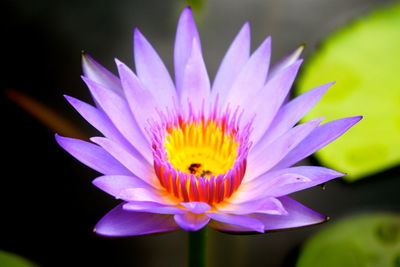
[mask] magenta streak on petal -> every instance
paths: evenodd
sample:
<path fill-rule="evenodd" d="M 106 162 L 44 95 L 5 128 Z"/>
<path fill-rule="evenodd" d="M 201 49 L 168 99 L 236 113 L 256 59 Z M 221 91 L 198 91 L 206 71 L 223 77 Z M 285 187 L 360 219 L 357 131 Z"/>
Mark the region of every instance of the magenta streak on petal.
<path fill-rule="evenodd" d="M 65 137 L 60 136 L 56 134 L 55 136 L 57 143 L 62 147 L 69 153 L 84 164 L 93 169 L 103 174 L 110 175 L 131 175 L 132 173 L 113 157 L 101 147 L 88 142 L 77 139 Z"/>
<path fill-rule="evenodd" d="M 280 169 L 285 168 L 294 164 L 312 154 L 321 148 L 327 145 L 336 139 L 347 131 L 351 127 L 363 118 L 360 116 L 354 117 L 344 118 L 332 121 L 324 124 L 315 129 L 312 133 L 295 148 L 280 162 L 272 169 Z"/>
<path fill-rule="evenodd" d="M 98 222 L 95 228 L 95 232 L 100 235 L 112 237 L 127 236 L 133 236 L 151 234 L 175 230 L 179 229 L 179 226 L 175 223 L 173 216 L 150 213 L 135 212 L 123 210 L 124 202 L 113 209 Z"/>

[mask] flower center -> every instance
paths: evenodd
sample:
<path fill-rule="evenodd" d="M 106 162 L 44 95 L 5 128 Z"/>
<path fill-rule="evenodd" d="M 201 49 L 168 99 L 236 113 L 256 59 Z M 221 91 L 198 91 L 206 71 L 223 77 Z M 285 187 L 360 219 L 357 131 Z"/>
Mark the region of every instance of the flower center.
<path fill-rule="evenodd" d="M 187 115 L 183 115 L 178 112 L 174 113 L 161 114 L 161 123 L 155 123 L 151 126 L 152 144 L 154 160 L 154 168 L 161 185 L 174 197 L 183 202 L 200 201 L 211 204 L 220 202 L 232 195 L 240 185 L 244 176 L 246 168 L 246 158 L 250 145 L 248 141 L 250 130 L 250 123 L 240 128 L 237 112 L 231 114 L 230 109 L 221 114 L 215 107 L 207 116 L 202 113 L 198 114 L 191 112 Z"/>
<path fill-rule="evenodd" d="M 212 175 L 216 176 L 227 173 L 233 166 L 236 158 L 239 144 L 235 140 L 233 133 L 226 132 L 219 123 L 210 120 L 204 123 L 201 121 L 187 124 L 185 123 L 168 131 L 164 143 L 169 163 L 176 169 L 182 172 L 195 175 L 197 177 L 206 177 L 209 179 Z"/>

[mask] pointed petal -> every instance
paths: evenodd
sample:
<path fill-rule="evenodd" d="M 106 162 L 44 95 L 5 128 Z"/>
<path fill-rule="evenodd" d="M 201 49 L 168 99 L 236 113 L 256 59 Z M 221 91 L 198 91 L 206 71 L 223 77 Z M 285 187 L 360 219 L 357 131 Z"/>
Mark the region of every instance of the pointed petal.
<path fill-rule="evenodd" d="M 151 91 L 153 95 L 157 95 L 165 104 L 165 106 L 173 106 L 175 98 L 177 100 L 175 87 L 173 83 L 169 73 L 161 59 L 157 53 L 151 45 L 141 33 L 138 29 L 135 29 L 134 34 L 134 49 L 135 63 L 137 74 L 139 78 L 147 88 Z"/>
<path fill-rule="evenodd" d="M 163 102 L 162 97 L 157 97 L 149 90 L 145 86 L 136 76 L 128 66 L 118 60 L 116 62 L 121 79 L 121 81 L 130 109 L 138 124 L 143 134 L 147 137 L 147 133 L 146 130 L 149 126 L 148 121 L 149 119 L 156 120 L 158 119 L 158 115 L 157 110 L 163 110 L 168 104 Z"/>
<path fill-rule="evenodd" d="M 253 201 L 244 202 L 239 204 L 235 204 L 227 202 L 223 204 L 218 206 L 217 208 L 224 213 L 239 215 L 244 215 L 254 213 L 259 213 L 279 215 L 288 214 L 279 200 L 273 197 L 268 197 L 266 198 Z"/>
<path fill-rule="evenodd" d="M 316 129 L 305 139 L 298 145 L 275 166 L 274 169 L 278 169 L 285 168 L 292 165 L 305 158 L 312 154 L 321 148 L 327 145 L 336 139 L 347 131 L 351 127 L 362 119 L 361 115 L 356 117 L 352 117 L 344 118 L 332 121 L 324 124 L 320 126 Z"/>
<path fill-rule="evenodd" d="M 89 54 L 83 53 L 82 56 L 82 65 L 84 76 L 102 85 L 106 88 L 112 91 L 121 96 L 123 96 L 122 88 L 120 81 L 116 76 L 101 65 L 93 59 Z"/>
<path fill-rule="evenodd" d="M 264 233 L 264 226 L 262 222 L 256 219 L 246 216 L 236 215 L 232 215 L 220 213 L 207 213 L 208 216 L 217 222 L 210 223 L 210 227 L 214 228 L 214 229 L 222 231 L 226 230 L 231 227 L 229 226 L 232 225 L 242 227 L 247 229 L 247 232 L 252 231 L 261 232 L 259 233 Z M 236 231 L 234 230 L 227 230 L 230 231 Z M 232 228 L 235 229 L 235 227 Z"/>
<path fill-rule="evenodd" d="M 207 203 L 201 202 L 183 202 L 179 204 L 183 206 L 192 213 L 196 214 L 200 214 L 205 212 L 211 209 L 211 208 Z"/>
<path fill-rule="evenodd" d="M 84 77 L 82 78 L 88 86 L 92 94 L 101 107 L 124 137 L 135 147 L 148 162 L 152 162 L 152 158 L 150 146 L 147 140 L 143 135 L 140 128 L 137 123 L 131 112 L 127 102 L 116 94 L 106 89 L 102 86 Z"/>
<path fill-rule="evenodd" d="M 99 145 L 103 148 L 135 175 L 141 179 L 145 182 L 151 185 L 156 188 L 160 188 L 159 182 L 155 175 L 153 167 L 147 162 L 136 155 L 132 154 L 127 151 L 122 147 L 113 141 L 106 138 L 98 137 L 94 137 L 90 140 Z"/>
<path fill-rule="evenodd" d="M 284 69 L 296 62 L 300 57 L 305 47 L 305 45 L 304 44 L 300 46 L 290 54 L 272 66 L 268 76 L 268 80 L 272 79 L 275 75 Z"/>
<path fill-rule="evenodd" d="M 122 191 L 128 188 L 145 188 L 150 189 L 149 185 L 144 182 L 140 179 L 134 176 L 118 175 L 108 175 L 106 176 L 101 176 L 92 181 L 93 184 L 100 189 L 111 195 L 115 197 L 119 196 Z"/>
<path fill-rule="evenodd" d="M 301 227 L 321 223 L 328 220 L 327 216 L 321 214 L 308 208 L 296 201 L 288 197 L 282 197 L 278 199 L 281 201 L 288 213 L 287 215 L 277 215 L 255 214 L 250 216 L 263 222 L 266 230 L 277 230 L 293 228 Z"/>
<path fill-rule="evenodd" d="M 236 204 L 265 198 L 270 196 L 277 197 L 283 196 L 288 194 L 324 183 L 332 179 L 343 176 L 344 174 L 327 168 L 312 166 L 298 166 L 300 167 L 295 167 L 277 170 L 275 171 L 269 172 L 250 182 L 242 184 L 240 190 L 233 195 L 229 201 Z"/>
<path fill-rule="evenodd" d="M 67 100 L 78 112 L 81 116 L 106 137 L 118 143 L 127 148 L 131 151 L 135 151 L 138 153 L 127 141 L 116 128 L 109 118 L 103 111 L 75 98 L 68 96 L 64 96 Z"/>
<path fill-rule="evenodd" d="M 188 106 L 188 102 L 190 102 L 195 112 L 201 110 L 203 103 L 205 104 L 209 101 L 210 91 L 210 83 L 206 68 L 201 52 L 200 48 L 196 39 L 194 39 L 193 42 L 192 51 L 184 70 L 184 75 L 182 85 L 182 89 L 180 97 L 181 106 L 184 108 Z"/>
<path fill-rule="evenodd" d="M 164 205 L 159 203 L 153 202 L 142 202 L 136 201 L 134 202 L 129 202 L 123 205 L 123 209 L 128 211 L 145 212 L 163 214 L 182 214 L 188 212 L 180 208 L 174 206 Z"/>
<path fill-rule="evenodd" d="M 223 59 L 217 73 L 211 90 L 212 94 L 212 99 L 215 99 L 218 94 L 221 99 L 226 99 L 228 93 L 235 79 L 240 72 L 243 67 L 249 59 L 250 51 L 250 25 L 247 21 L 243 26 L 239 32 L 230 46 Z"/>
<path fill-rule="evenodd" d="M 186 7 L 181 14 L 178 24 L 175 42 L 174 51 L 175 82 L 178 94 L 179 96 L 182 91 L 182 86 L 184 74 L 185 67 L 190 56 L 193 44 L 193 39 L 196 39 L 200 48 L 200 39 L 190 7 Z"/>
<path fill-rule="evenodd" d="M 189 213 L 190 212 L 183 214 L 176 214 L 174 217 L 176 223 L 182 228 L 187 231 L 197 231 L 206 226 L 210 219 L 207 215 L 203 214 L 197 214 Z"/>
<path fill-rule="evenodd" d="M 246 101 L 253 100 L 259 91 L 265 83 L 268 71 L 270 59 L 271 51 L 271 39 L 272 38 L 268 37 L 251 56 L 250 58 L 237 76 L 234 82 L 227 95 L 226 99 L 223 99 L 221 94 L 221 104 L 227 104 L 229 103 L 231 107 L 235 108 L 238 106 L 243 106 Z"/>
<path fill-rule="evenodd" d="M 95 228 L 95 232 L 100 235 L 112 237 L 144 235 L 169 231 L 180 229 L 173 219 L 173 216 L 148 213 L 125 211 L 122 207 L 124 203 L 122 203 L 107 214 L 98 222 Z"/>
<path fill-rule="evenodd" d="M 153 188 L 129 188 L 122 190 L 118 196 L 116 196 L 117 198 L 130 202 L 153 202 L 158 203 L 164 205 L 175 205 L 179 203 L 174 200 L 170 199 L 167 193 L 162 192 Z"/>
<path fill-rule="evenodd" d="M 251 152 L 248 157 L 248 169 L 246 172 L 246 176 L 245 181 L 250 181 L 253 179 L 266 172 L 275 165 L 282 159 L 314 130 L 318 127 L 323 118 L 318 118 L 299 125 L 291 129 L 284 134 L 276 140 L 270 144 L 261 143 L 257 144 L 258 147 L 256 151 Z"/>
<path fill-rule="evenodd" d="M 270 127 L 259 142 L 259 144 L 264 143 L 268 144 L 273 141 L 291 128 L 305 115 L 309 112 L 325 93 L 328 89 L 328 88 L 334 84 L 334 82 L 325 84 L 308 91 L 305 93 L 297 97 L 288 103 L 283 106 L 278 112 L 273 121 Z M 259 148 L 258 144 L 257 146 L 253 146 L 254 150 Z"/>
<path fill-rule="evenodd" d="M 103 174 L 110 175 L 131 175 L 131 172 L 127 169 L 107 152 L 101 147 L 88 142 L 77 139 L 65 137 L 60 136 L 56 134 L 55 137 L 58 144 L 62 147 L 69 153 L 81 162 L 91 168 Z"/>
<path fill-rule="evenodd" d="M 267 130 L 289 92 L 294 81 L 302 61 L 300 60 L 278 74 L 274 78 L 267 82 L 260 92 L 243 105 L 245 112 L 243 115 L 242 121 L 244 122 L 248 121 L 254 117 L 253 126 L 254 129 L 251 135 L 251 139 L 255 145 L 264 134 L 266 130 Z"/>

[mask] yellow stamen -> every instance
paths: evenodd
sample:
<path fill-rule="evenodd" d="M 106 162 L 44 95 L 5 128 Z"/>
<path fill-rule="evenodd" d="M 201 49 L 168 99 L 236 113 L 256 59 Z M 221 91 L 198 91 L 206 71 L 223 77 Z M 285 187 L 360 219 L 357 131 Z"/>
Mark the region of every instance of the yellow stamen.
<path fill-rule="evenodd" d="M 205 177 L 209 178 L 213 175 L 216 176 L 227 173 L 227 171 L 233 167 L 237 155 L 238 145 L 232 132 L 226 132 L 221 124 L 211 120 L 204 123 L 202 121 L 196 122 L 191 122 L 168 130 L 164 143 L 169 162 L 174 168 L 186 173 L 193 174 L 197 177 Z"/>

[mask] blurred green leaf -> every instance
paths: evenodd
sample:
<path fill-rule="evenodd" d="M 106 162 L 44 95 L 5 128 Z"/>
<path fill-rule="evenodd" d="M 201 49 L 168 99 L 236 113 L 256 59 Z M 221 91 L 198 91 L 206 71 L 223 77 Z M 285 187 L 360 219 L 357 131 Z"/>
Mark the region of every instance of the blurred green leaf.
<path fill-rule="evenodd" d="M 34 264 L 18 255 L 0 250 L 0 266 L 5 267 L 36 267 L 38 266 Z"/>
<path fill-rule="evenodd" d="M 307 241 L 301 252 L 296 267 L 338 267 L 351 267 L 355 266 L 360 267 L 368 266 L 369 267 L 395 267 L 400 266 L 400 215 L 396 214 L 370 214 L 354 216 L 335 223 L 320 232 Z"/>
<path fill-rule="evenodd" d="M 298 88 L 298 93 L 304 92 L 318 85 L 333 81 L 337 82 L 328 92 L 317 106 L 306 116 L 305 120 L 326 115 L 327 121 L 344 117 L 359 115 L 363 115 L 364 119 L 347 134 L 331 145 L 316 153 L 317 158 L 325 165 L 347 173 L 345 179 L 353 181 L 400 164 L 400 3 L 376 11 L 349 24 L 332 35 L 325 41 L 305 67 L 299 79 Z"/>
<path fill-rule="evenodd" d="M 204 1 L 206 0 L 186 0 L 185 3 L 185 5 L 190 6 L 195 12 L 199 12 L 202 8 L 204 4 Z"/>

